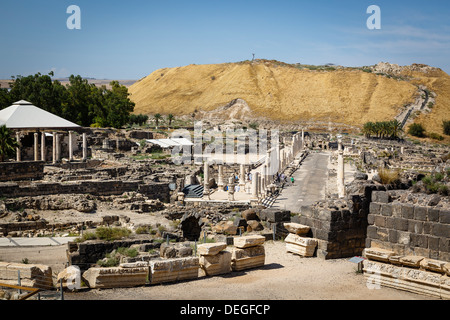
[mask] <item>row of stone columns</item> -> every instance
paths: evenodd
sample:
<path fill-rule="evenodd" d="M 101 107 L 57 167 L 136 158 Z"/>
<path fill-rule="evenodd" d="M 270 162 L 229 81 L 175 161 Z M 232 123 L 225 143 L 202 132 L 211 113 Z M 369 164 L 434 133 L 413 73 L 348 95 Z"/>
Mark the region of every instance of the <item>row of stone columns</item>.
<path fill-rule="evenodd" d="M 39 133 L 35 132 L 34 135 L 34 161 L 46 161 L 46 141 L 45 132 L 41 132 L 41 151 L 39 155 Z M 56 132 L 52 132 L 53 139 L 52 152 L 52 163 L 54 164 L 60 161 L 61 157 L 61 134 Z M 69 161 L 73 161 L 73 150 L 74 144 L 73 140 L 74 136 L 74 132 L 69 130 Z M 20 132 L 16 132 L 16 139 L 19 145 L 16 149 L 16 161 L 22 161 L 21 156 L 21 143 Z M 87 140 L 86 133 L 82 133 L 83 145 L 83 158 L 82 156 L 83 161 L 87 161 Z"/>

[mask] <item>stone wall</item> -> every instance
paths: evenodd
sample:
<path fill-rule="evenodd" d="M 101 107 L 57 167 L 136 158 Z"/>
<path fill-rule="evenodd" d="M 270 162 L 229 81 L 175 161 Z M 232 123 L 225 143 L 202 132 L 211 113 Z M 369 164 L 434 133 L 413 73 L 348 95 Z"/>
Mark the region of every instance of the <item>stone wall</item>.
<path fill-rule="evenodd" d="M 291 219 L 292 222 L 299 223 L 310 227 L 310 231 L 306 236 L 317 239 L 317 256 L 326 259 L 332 259 L 356 256 L 361 255 L 365 247 L 366 232 L 367 224 L 367 213 L 363 210 L 350 209 L 346 206 L 338 207 L 332 204 L 330 205 L 325 202 L 315 206 L 306 206 L 302 207 L 302 214 Z"/>
<path fill-rule="evenodd" d="M 80 243 L 72 242 L 68 242 L 67 256 L 69 264 L 70 265 L 78 266 L 82 271 L 88 269 L 99 260 L 104 258 L 106 254 L 112 252 L 112 251 L 122 247 L 130 247 L 133 245 L 141 245 L 145 246 L 144 251 L 147 251 L 151 249 L 159 248 L 161 244 L 160 242 L 154 242 L 150 239 L 137 239 L 133 240 L 118 240 L 109 242 L 101 241 L 88 241 Z"/>
<path fill-rule="evenodd" d="M 25 162 L 8 162 L 0 163 L 0 181 L 9 181 L 32 180 L 39 180 L 43 179 L 44 175 L 44 162 L 40 161 L 27 161 Z"/>
<path fill-rule="evenodd" d="M 135 181 L 127 181 L 109 180 L 107 181 L 85 181 L 62 183 L 33 183 L 29 185 L 23 186 L 16 183 L 0 183 L 0 196 L 9 198 L 14 197 L 36 196 L 62 194 L 88 194 L 101 196 L 102 195 L 120 195 L 126 192 L 130 192 L 134 191 L 142 194 L 152 199 L 159 199 L 166 202 L 170 202 L 170 191 L 168 183 L 159 183 L 145 184 Z"/>
<path fill-rule="evenodd" d="M 367 238 L 366 245 L 367 248 L 373 247 L 382 248 L 394 251 L 397 255 L 415 255 L 438 260 L 450 261 L 450 211 L 446 207 L 442 207 L 423 204 L 404 203 L 393 199 L 392 192 L 375 191 L 373 195 L 368 218 Z M 434 204 L 429 202 L 426 204 Z"/>

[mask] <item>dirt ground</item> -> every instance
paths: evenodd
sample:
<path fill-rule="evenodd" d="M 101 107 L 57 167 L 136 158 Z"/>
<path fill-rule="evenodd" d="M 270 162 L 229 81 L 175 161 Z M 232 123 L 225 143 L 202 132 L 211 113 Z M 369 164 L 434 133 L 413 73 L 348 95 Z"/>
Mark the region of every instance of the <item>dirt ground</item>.
<path fill-rule="evenodd" d="M 376 289 L 368 289 L 364 275 L 357 273 L 357 266 L 346 259 L 326 260 L 318 258 L 305 258 L 285 252 L 285 243 L 281 241 L 267 241 L 265 245 L 266 253 L 266 259 L 264 267 L 212 277 L 204 277 L 199 279 L 168 284 L 134 288 L 82 290 L 76 293 L 65 293 L 65 300 L 211 300 L 339 300 L 433 300 L 428 297 L 383 287 Z M 67 246 L 22 248 L 19 252 L 16 248 L 0 248 L 0 257 L 2 261 L 20 262 L 23 257 L 27 257 L 31 263 L 43 263 L 51 266 L 54 273 L 61 271 L 67 261 L 65 253 Z"/>

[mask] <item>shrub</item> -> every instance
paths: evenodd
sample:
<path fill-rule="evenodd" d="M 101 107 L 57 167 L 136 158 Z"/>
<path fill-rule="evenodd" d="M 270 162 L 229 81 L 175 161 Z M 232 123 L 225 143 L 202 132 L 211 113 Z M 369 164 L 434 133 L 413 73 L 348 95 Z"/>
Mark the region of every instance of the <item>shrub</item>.
<path fill-rule="evenodd" d="M 425 135 L 425 131 L 424 127 L 420 124 L 413 124 L 409 127 L 408 131 L 408 135 L 409 134 L 416 137 L 424 137 Z"/>
<path fill-rule="evenodd" d="M 89 240 L 97 240 L 112 241 L 121 239 L 125 237 L 128 237 L 131 233 L 131 231 L 125 228 L 115 228 L 103 227 L 99 227 L 94 231 L 96 232 L 89 232 L 85 233 L 82 237 L 76 239 L 76 242 L 83 242 Z"/>
<path fill-rule="evenodd" d="M 431 133 L 430 132 L 429 137 L 432 139 L 440 141 L 444 140 L 444 137 L 436 133 Z"/>
<path fill-rule="evenodd" d="M 450 135 L 450 121 L 443 121 L 443 127 L 445 136 L 446 135 Z"/>

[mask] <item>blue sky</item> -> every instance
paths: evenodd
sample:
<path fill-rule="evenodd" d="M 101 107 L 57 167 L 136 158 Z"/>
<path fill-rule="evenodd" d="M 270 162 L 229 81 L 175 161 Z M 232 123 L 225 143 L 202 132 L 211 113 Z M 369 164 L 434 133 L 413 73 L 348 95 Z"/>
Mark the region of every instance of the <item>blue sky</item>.
<path fill-rule="evenodd" d="M 319 64 L 332 63 L 347 66 L 373 65 L 381 61 L 407 65 L 414 63 L 422 63 L 441 68 L 450 74 L 450 2 L 443 0 L 417 1 L 343 0 L 321 0 L 311 1 L 289 0 L 268 1 L 264 0 L 155 1 L 151 0 L 89 0 L 2 0 L 0 8 L 0 78 L 7 79 L 14 75 L 55 72 L 55 77 L 64 77 L 72 74 L 101 79 L 139 79 L 160 68 L 182 66 L 192 64 L 205 64 L 233 62 L 251 59 L 254 52 L 257 58 L 273 59 L 289 63 Z M 72 4 L 81 7 L 81 30 L 69 30 L 65 24 L 70 15 L 66 13 L 67 7 Z M 381 30 L 369 30 L 365 24 L 370 15 L 366 11 L 370 5 L 378 5 L 381 10 Z"/>

